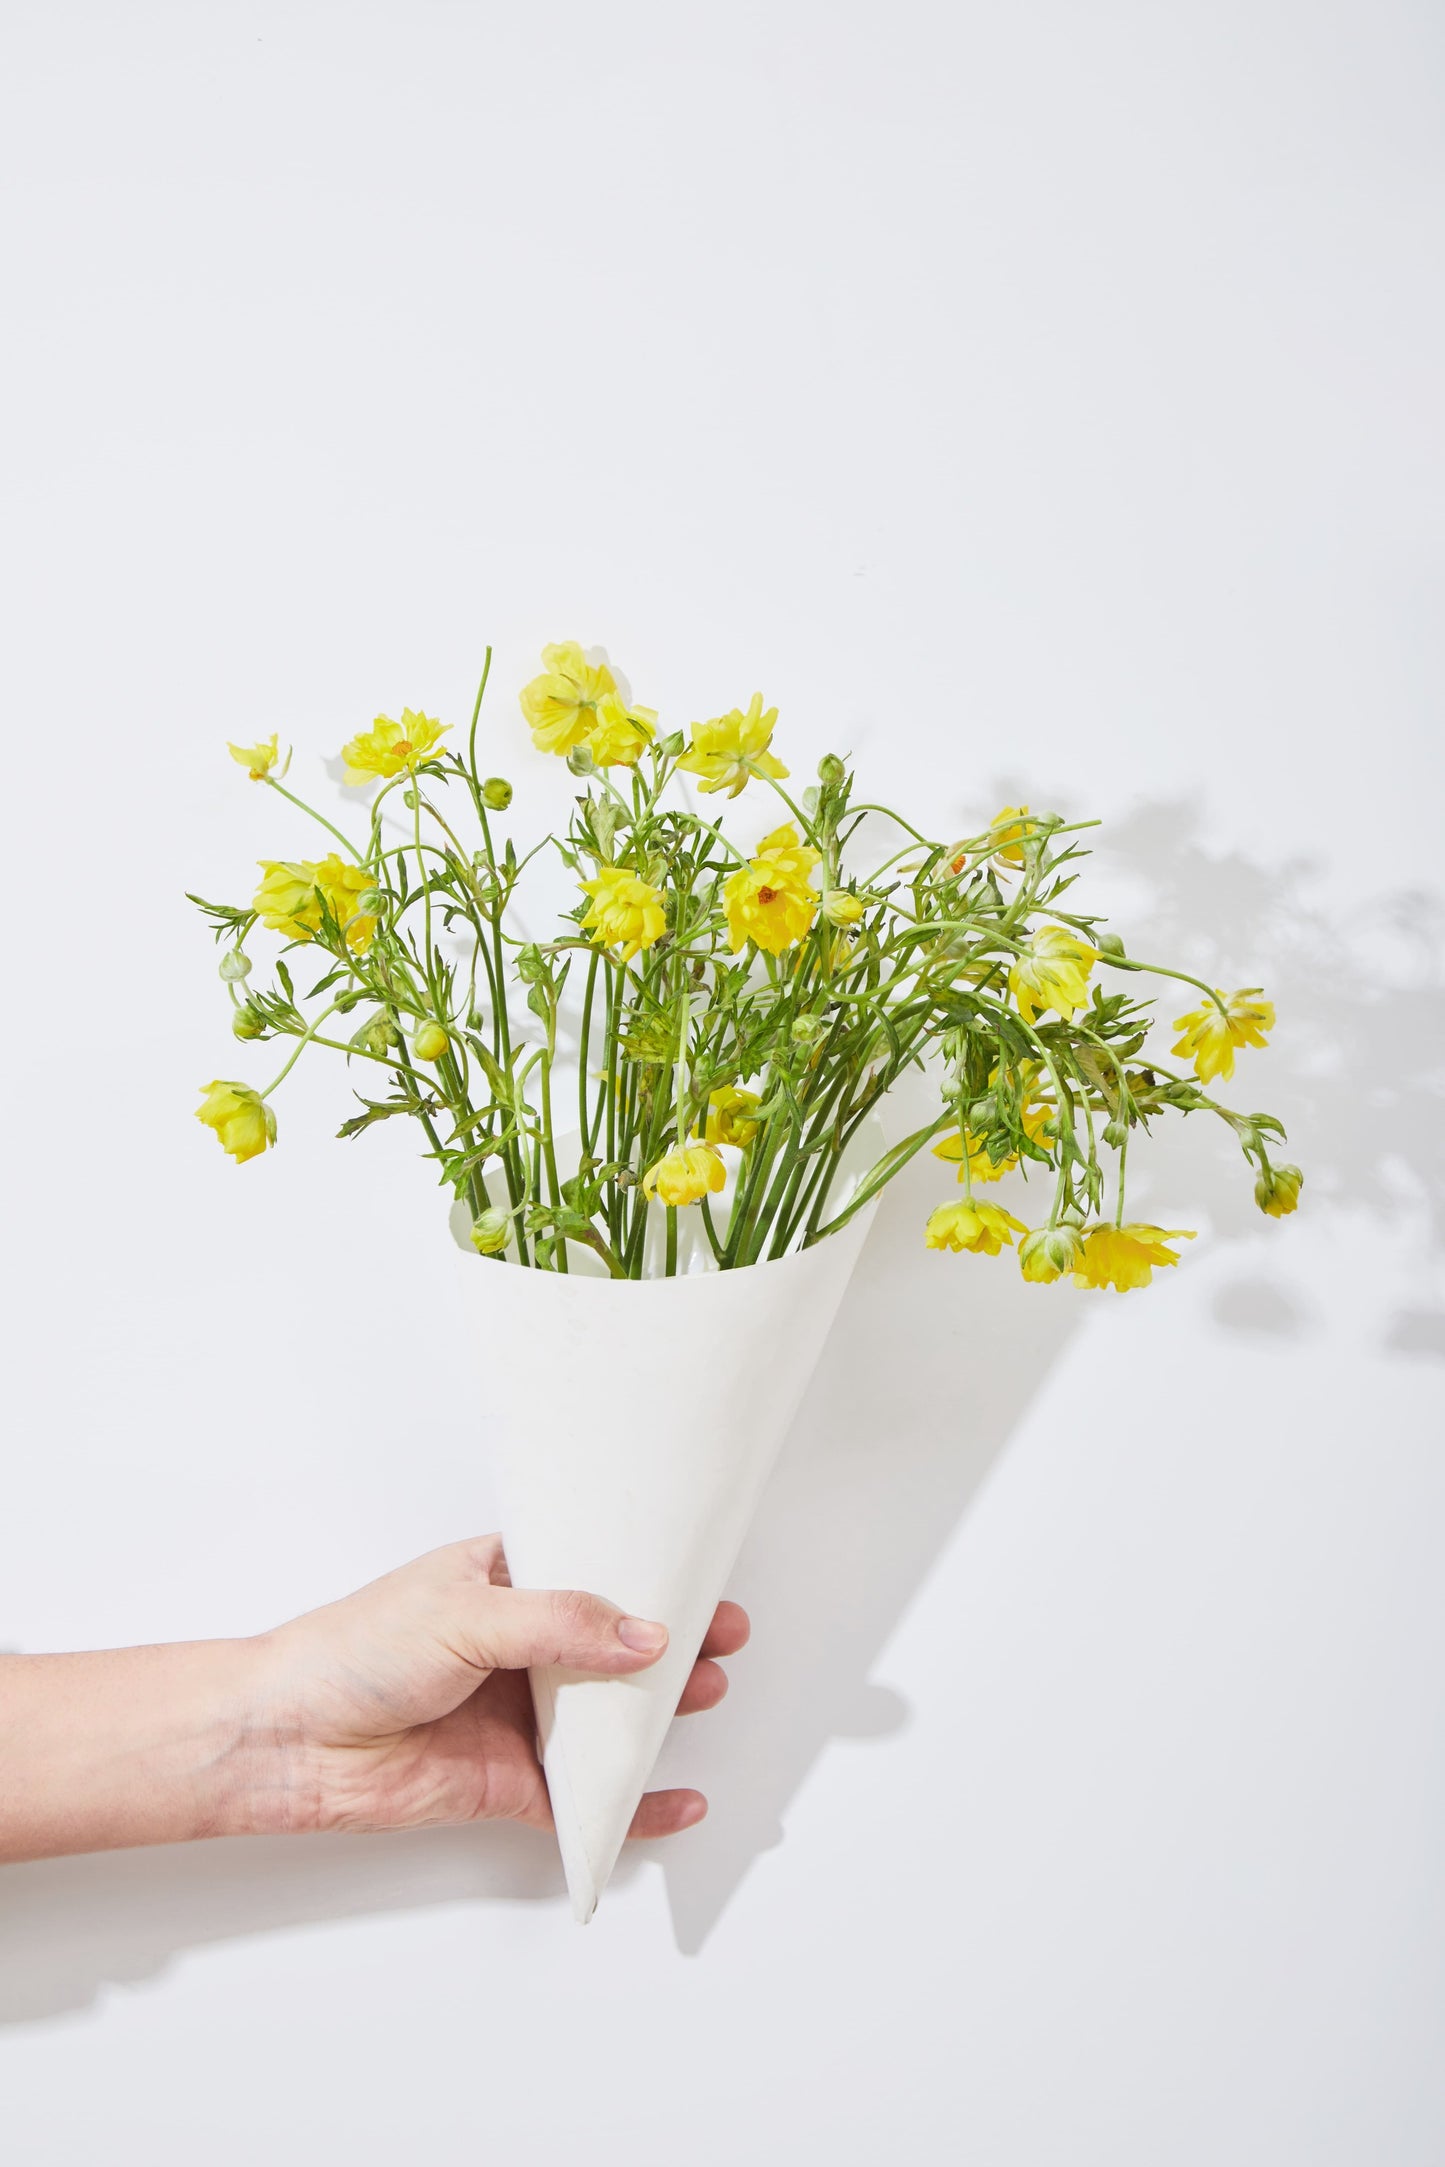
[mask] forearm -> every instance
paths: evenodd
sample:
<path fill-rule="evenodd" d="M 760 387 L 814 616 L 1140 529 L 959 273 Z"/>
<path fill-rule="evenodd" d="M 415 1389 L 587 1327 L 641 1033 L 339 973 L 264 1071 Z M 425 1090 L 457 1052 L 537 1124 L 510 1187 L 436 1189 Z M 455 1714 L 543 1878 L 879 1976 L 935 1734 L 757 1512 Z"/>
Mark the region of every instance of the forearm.
<path fill-rule="evenodd" d="M 289 1824 L 285 1753 L 265 1725 L 261 1642 L 240 1640 L 187 1643 L 92 1653 L 0 1657 L 0 1862 L 284 1828 Z"/>

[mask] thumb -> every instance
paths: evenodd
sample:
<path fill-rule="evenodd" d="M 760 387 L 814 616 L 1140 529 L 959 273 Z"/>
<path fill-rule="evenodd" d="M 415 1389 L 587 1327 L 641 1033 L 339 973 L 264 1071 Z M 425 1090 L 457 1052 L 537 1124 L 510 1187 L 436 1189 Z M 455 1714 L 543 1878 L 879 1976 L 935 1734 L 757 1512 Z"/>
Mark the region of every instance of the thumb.
<path fill-rule="evenodd" d="M 521 1590 L 506 1586 L 482 1585 L 466 1589 L 458 1622 L 462 1630 L 463 1653 L 481 1669 L 516 1669 L 537 1665 L 555 1665 L 607 1675 L 622 1675 L 645 1669 L 659 1658 L 668 1644 L 668 1629 L 659 1623 L 630 1617 L 598 1595 L 574 1590 Z"/>

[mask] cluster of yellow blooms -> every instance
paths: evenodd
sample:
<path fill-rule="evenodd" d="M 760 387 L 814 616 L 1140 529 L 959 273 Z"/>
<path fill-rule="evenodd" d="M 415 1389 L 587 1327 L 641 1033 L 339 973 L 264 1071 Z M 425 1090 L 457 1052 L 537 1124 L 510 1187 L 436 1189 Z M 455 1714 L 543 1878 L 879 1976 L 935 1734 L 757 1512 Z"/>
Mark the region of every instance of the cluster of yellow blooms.
<path fill-rule="evenodd" d="M 700 791 L 736 797 L 754 780 L 771 785 L 795 817 L 764 834 L 745 859 L 708 828 L 709 845 L 729 853 L 720 868 L 714 858 L 702 907 L 708 927 L 703 952 L 717 958 L 724 938 L 728 953 L 778 959 L 806 944 L 820 918 L 825 922 L 822 971 L 850 967 L 860 928 L 887 896 L 840 883 L 837 833 L 802 815 L 782 787 L 790 772 L 771 750 L 778 712 L 755 693 L 748 703 L 659 742 L 656 711 L 633 703 L 606 662 L 590 662 L 580 643 L 568 640 L 543 649 L 543 671 L 521 690 L 520 705 L 537 749 L 566 759 L 579 776 L 602 770 L 598 787 L 615 802 L 603 842 L 588 846 L 597 871 L 578 882 L 587 904 L 576 916 L 594 959 L 601 950 L 621 972 L 668 944 L 676 928 L 666 852 L 645 844 L 628 845 L 629 864 L 613 863 L 609 836 L 652 808 L 638 764 L 649 748 L 656 777 L 676 770 L 695 778 Z M 991 883 L 997 929 L 993 942 L 952 968 L 965 989 L 988 977 L 1000 1002 L 1005 978 L 1015 1021 L 1038 1051 L 1038 1060 L 1012 1065 L 1006 1124 L 987 1133 L 994 1101 L 959 1095 L 956 1128 L 933 1147 L 938 1158 L 956 1164 L 965 1195 L 932 1211 L 924 1235 L 929 1248 L 994 1256 L 1015 1246 L 1026 1281 L 1125 1290 L 1149 1284 L 1154 1270 L 1179 1262 L 1171 1243 L 1194 1238 L 1191 1231 L 1123 1221 L 1122 1156 L 1119 1211 L 1114 1224 L 1089 1218 L 1087 1198 L 1097 1207 L 1098 1188 L 1085 1189 L 1086 1208 L 1065 1201 L 1065 1173 L 1048 1224 L 1032 1230 L 1000 1204 L 977 1201 L 974 1187 L 998 1182 L 1027 1156 L 1065 1167 L 1077 1153 L 1059 1119 L 1065 1100 L 1046 1047 L 1034 1027 L 1051 1015 L 1067 1025 L 1087 1011 L 1077 1066 L 1093 1105 L 1115 1113 L 1103 1135 L 1122 1155 L 1132 1110 L 1121 1062 L 1098 1032 L 1109 1009 L 1093 991 L 1093 973 L 1101 961 L 1139 970 L 1112 937 L 1098 934 L 1092 919 L 1032 924 L 999 903 L 1000 883 L 1035 867 L 1059 820 L 1021 805 L 1002 806 L 981 836 L 958 846 L 932 846 L 946 878 Z M 293 861 L 264 860 L 249 915 L 205 905 L 228 923 L 258 922 L 291 943 L 322 939 L 358 977 L 397 901 L 381 889 L 388 858 L 372 854 Z M 640 1173 L 642 1193 L 674 1210 L 720 1195 L 727 1181 L 726 1148 L 747 1155 L 766 1125 L 762 1096 L 738 1083 L 719 1085 L 683 1118 L 689 1089 L 683 1076 L 671 1147 Z M 448 725 L 405 707 L 398 721 L 382 714 L 341 749 L 345 781 L 356 787 L 413 778 L 406 803 L 417 806 L 421 771 L 442 766 L 469 781 L 478 811 L 506 809 L 512 788 L 495 777 L 483 782 L 443 745 Z M 1258 987 L 1214 995 L 1176 1019 L 1174 1054 L 1187 1057 L 1200 1083 L 1233 1076 L 1237 1050 L 1266 1045 L 1276 1014 Z M 238 1163 L 258 1157 L 277 1133 L 267 1095 L 243 1084 L 212 1080 L 198 1115 Z M 1254 1191 L 1261 1211 L 1278 1218 L 1296 1210 L 1303 1176 L 1295 1166 L 1273 1166 L 1251 1120 L 1215 1110 L 1233 1122 L 1262 1168 Z M 434 1015 L 423 1007 L 408 1026 L 412 1058 L 434 1065 L 447 1062 L 456 1026 L 439 1000 Z M 250 778 L 280 789 L 289 765 L 274 735 L 254 745 L 228 747 Z M 504 1250 L 514 1215 L 489 1205 L 477 1215 L 473 1238 L 484 1255 Z M 282 1027 L 298 1036 L 302 1026 L 241 1002 L 235 1023 L 238 1037 Z M 369 1058 L 400 1062 L 397 1034 L 382 1014 L 370 1025 Z M 1097 1079 L 1105 1073 L 1083 1043 L 1091 1038 L 1117 1073 L 1117 1098 Z M 801 1034 L 818 1020 L 806 1016 L 794 1024 L 794 1038 L 805 1050 L 817 1042 Z M 637 770 L 621 779 L 634 794 L 626 801 L 605 770 Z M 229 977 L 243 977 L 249 966 L 237 945 Z M 831 757 L 818 772 L 834 769 L 833 787 L 845 772 Z M 489 833 L 484 863 L 497 874 Z M 1003 1088 L 997 1070 L 988 1075 L 988 1089 Z M 972 1070 L 976 1092 L 987 1064 Z M 1213 1104 L 1187 1093 L 1184 1103 Z M 500 918 L 495 957 L 500 972 Z"/>

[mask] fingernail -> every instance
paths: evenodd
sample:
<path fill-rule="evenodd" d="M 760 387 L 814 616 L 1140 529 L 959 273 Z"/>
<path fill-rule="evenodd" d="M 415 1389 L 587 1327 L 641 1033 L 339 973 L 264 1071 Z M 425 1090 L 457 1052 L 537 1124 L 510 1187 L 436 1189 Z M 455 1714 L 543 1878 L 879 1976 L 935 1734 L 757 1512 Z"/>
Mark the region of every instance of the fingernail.
<path fill-rule="evenodd" d="M 646 1620 L 624 1616 L 618 1621 L 617 1632 L 622 1643 L 633 1652 L 656 1653 L 666 1644 L 668 1636 L 666 1626 Z"/>

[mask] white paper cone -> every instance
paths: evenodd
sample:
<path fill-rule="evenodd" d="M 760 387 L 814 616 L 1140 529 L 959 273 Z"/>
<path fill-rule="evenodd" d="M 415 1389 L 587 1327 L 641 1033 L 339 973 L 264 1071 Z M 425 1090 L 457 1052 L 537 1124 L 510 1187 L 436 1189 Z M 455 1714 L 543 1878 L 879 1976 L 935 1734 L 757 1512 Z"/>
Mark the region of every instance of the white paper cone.
<path fill-rule="evenodd" d="M 493 1265 L 477 1272 L 485 1342 L 486 1426 L 497 1472 L 503 1540 L 515 1586 L 587 1589 L 670 1629 L 668 1651 L 656 1665 L 627 1679 L 599 1680 L 555 1667 L 531 1672 L 544 1767 L 575 1916 L 587 1921 L 608 1878 L 770 1471 L 817 1361 L 867 1231 L 871 1204 L 835 1235 L 805 1252 L 730 1272 L 695 1270 L 674 1279 L 630 1282 Z M 865 1171 L 883 1145 L 875 1133 L 857 1154 Z"/>

